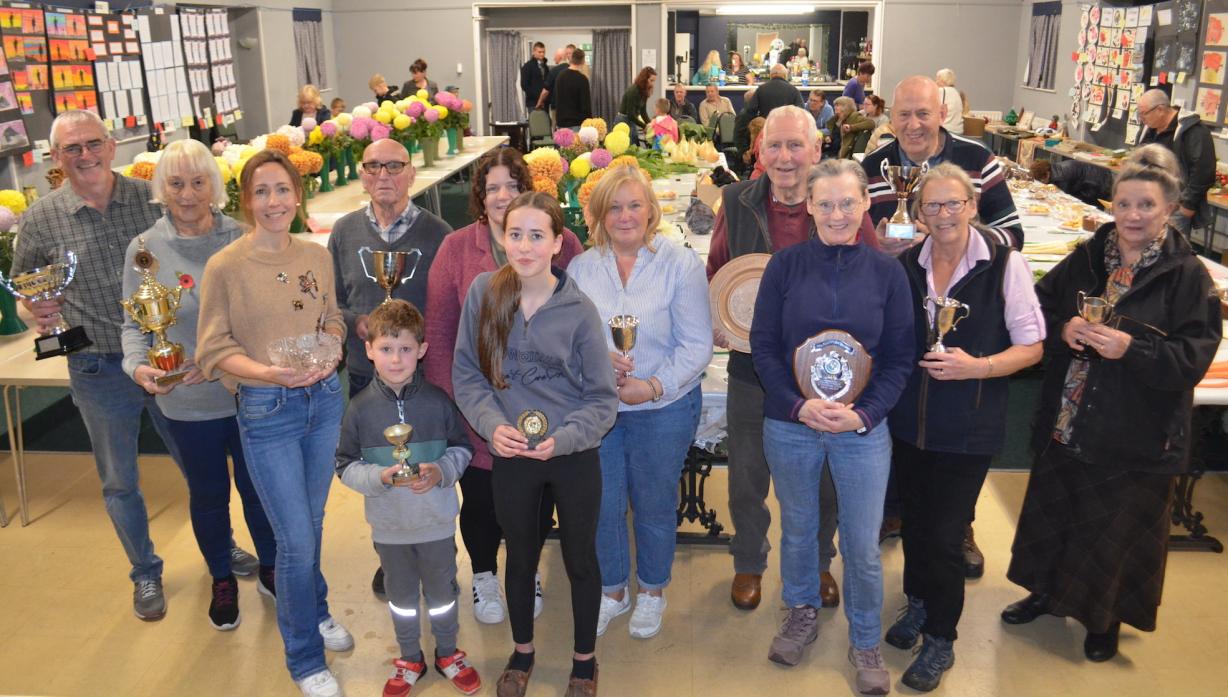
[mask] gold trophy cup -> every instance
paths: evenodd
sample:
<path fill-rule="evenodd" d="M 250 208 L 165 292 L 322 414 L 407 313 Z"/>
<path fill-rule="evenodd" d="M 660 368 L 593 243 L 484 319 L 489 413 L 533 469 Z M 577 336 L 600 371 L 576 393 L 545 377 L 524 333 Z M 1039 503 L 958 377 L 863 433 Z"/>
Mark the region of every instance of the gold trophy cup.
<path fill-rule="evenodd" d="M 403 283 L 413 278 L 422 256 L 421 250 L 415 249 L 407 252 L 403 251 L 381 251 L 373 250 L 368 247 L 362 247 L 357 252 L 366 276 L 385 290 L 386 297 L 384 303 L 391 301 L 393 291 Z M 364 252 L 371 256 L 374 275 L 368 267 Z M 410 256 L 414 258 L 413 265 L 409 265 Z"/>
<path fill-rule="evenodd" d="M 155 379 L 156 384 L 163 386 L 177 383 L 186 377 L 188 371 L 184 369 L 185 353 L 183 345 L 169 341 L 165 332 L 177 323 L 176 312 L 179 308 L 182 290 L 180 286 L 169 288 L 157 281 L 155 275 L 158 269 L 158 259 L 144 247 L 143 238 L 138 238 L 138 249 L 134 256 L 134 269 L 140 274 L 142 279 L 138 289 L 130 296 L 119 301 L 143 333 L 153 333 L 155 338 L 154 345 L 146 352 L 150 365 L 167 373 Z"/>
<path fill-rule="evenodd" d="M 392 475 L 393 486 L 404 485 L 420 476 L 420 469 L 417 463 L 406 463 L 407 458 L 411 455 L 411 450 L 407 444 L 413 434 L 413 427 L 404 423 L 397 423 L 384 429 L 383 434 L 387 441 L 394 446 L 393 455 L 400 465 L 401 469 Z"/>
<path fill-rule="evenodd" d="M 17 298 L 33 302 L 62 298 L 65 288 L 74 280 L 78 259 L 75 251 L 66 251 L 61 260 L 33 270 L 7 277 L 0 272 L 0 285 Z M 52 327 L 46 335 L 35 338 L 36 360 L 67 354 L 89 346 L 93 343 L 87 336 L 83 327 L 69 327 L 61 313 L 58 323 Z"/>
<path fill-rule="evenodd" d="M 920 177 L 928 171 L 928 163 L 919 166 L 907 165 L 888 165 L 884 159 L 880 166 L 880 172 L 898 199 L 897 209 L 886 225 L 886 236 L 890 238 L 913 239 L 916 234 L 916 226 L 908 212 L 908 200 Z"/>
<path fill-rule="evenodd" d="M 954 298 L 942 297 L 927 297 L 925 306 L 929 319 L 929 336 L 934 341 L 929 347 L 929 352 L 946 352 L 947 350 L 942 341 L 946 333 L 954 329 L 959 322 L 970 314 L 970 307 Z M 934 309 L 931 313 L 929 307 L 932 302 Z M 962 308 L 964 313 L 960 316 L 959 312 Z"/>
<path fill-rule="evenodd" d="M 625 357 L 629 356 L 629 352 L 634 348 L 637 339 L 638 317 L 624 314 L 613 316 L 608 323 L 611 330 L 614 345 Z"/>
<path fill-rule="evenodd" d="M 1076 308 L 1080 316 L 1086 321 L 1092 324 L 1106 324 L 1112 316 L 1115 304 L 1103 297 L 1087 295 L 1083 290 L 1077 292 Z M 1101 358 L 1099 354 L 1094 348 L 1086 345 L 1082 351 L 1072 351 L 1075 358 L 1081 360 L 1093 360 Z"/>

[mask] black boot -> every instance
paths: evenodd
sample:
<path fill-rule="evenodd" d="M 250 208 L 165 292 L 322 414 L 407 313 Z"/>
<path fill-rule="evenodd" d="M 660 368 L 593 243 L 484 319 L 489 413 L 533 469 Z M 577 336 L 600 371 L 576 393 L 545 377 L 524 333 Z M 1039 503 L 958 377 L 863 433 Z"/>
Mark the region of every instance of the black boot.
<path fill-rule="evenodd" d="M 1005 623 L 1015 625 L 1030 623 L 1042 615 L 1050 614 L 1052 607 L 1052 600 L 1046 594 L 1031 593 L 1025 598 L 1009 605 L 1002 611 L 1001 618 Z"/>
<path fill-rule="evenodd" d="M 1110 660 L 1117 654 L 1120 626 L 1120 622 L 1113 622 L 1105 633 L 1088 632 L 1084 644 L 1084 652 L 1087 659 L 1094 662 L 1102 662 Z"/>

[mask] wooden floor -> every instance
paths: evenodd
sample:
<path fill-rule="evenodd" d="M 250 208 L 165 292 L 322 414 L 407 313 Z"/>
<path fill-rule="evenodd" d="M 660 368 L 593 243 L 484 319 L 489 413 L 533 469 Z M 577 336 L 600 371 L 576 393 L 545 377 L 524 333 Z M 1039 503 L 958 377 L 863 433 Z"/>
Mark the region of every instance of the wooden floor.
<path fill-rule="evenodd" d="M 178 470 L 164 457 L 143 459 L 143 484 L 158 552 L 164 557 L 169 613 L 163 621 L 146 624 L 133 617 L 126 561 L 104 511 L 91 458 L 86 455 L 31 455 L 28 459 L 33 524 L 23 529 L 16 520 L 0 532 L 0 695 L 174 695 L 297 695 L 286 672 L 272 604 L 247 580 L 240 580 L 242 623 L 234 632 L 217 632 L 206 622 L 210 582 L 188 524 L 186 490 Z M 999 609 L 1022 595 L 1004 576 L 1014 524 L 1026 484 L 1026 473 L 995 473 L 990 476 L 978 507 L 977 534 L 988 561 L 986 577 L 970 583 L 955 665 L 935 694 L 1015 696 L 1050 695 L 1191 696 L 1228 694 L 1228 557 L 1203 553 L 1172 553 L 1157 633 L 1123 630 L 1119 656 L 1108 664 L 1091 665 L 1081 657 L 1082 629 L 1073 622 L 1046 617 L 1026 627 L 1007 627 L 998 620 Z M 798 668 L 783 669 L 766 661 L 767 648 L 780 619 L 778 556 L 774 551 L 765 584 L 765 603 L 756 612 L 737 612 L 727 600 L 732 565 L 723 548 L 681 547 L 675 564 L 664 631 L 649 641 L 630 639 L 625 616 L 615 620 L 598 645 L 602 696 L 852 695 L 852 672 L 845 659 L 847 624 L 841 610 L 822 610 L 819 638 Z M 323 561 L 333 615 L 356 636 L 356 650 L 327 657 L 348 695 L 378 695 L 387 674 L 387 663 L 397 652 L 386 605 L 374 598 L 368 585 L 376 564 L 360 496 L 335 483 L 327 510 Z M 550 542 L 543 560 L 546 609 L 538 624 L 538 660 L 529 695 L 561 696 L 569 668 L 571 627 L 566 580 L 556 542 Z M 468 561 L 461 559 L 461 645 L 475 661 L 489 694 L 510 649 L 510 627 L 477 625 L 470 610 Z M 1228 477 L 1213 474 L 1200 485 L 1198 500 L 1212 530 L 1228 538 Z M 885 591 L 884 628 L 900 606 L 902 554 L 897 539 L 884 545 Z M 912 656 L 883 644 L 897 693 L 912 693 L 897 681 Z M 414 690 L 413 695 L 449 695 L 453 689 L 433 672 Z M 0 492 L 12 517 L 16 502 L 15 486 L 4 462 Z M 723 510 L 724 473 L 717 472 L 710 487 L 717 510 Z M 248 550 L 252 548 L 235 503 L 236 536 Z"/>

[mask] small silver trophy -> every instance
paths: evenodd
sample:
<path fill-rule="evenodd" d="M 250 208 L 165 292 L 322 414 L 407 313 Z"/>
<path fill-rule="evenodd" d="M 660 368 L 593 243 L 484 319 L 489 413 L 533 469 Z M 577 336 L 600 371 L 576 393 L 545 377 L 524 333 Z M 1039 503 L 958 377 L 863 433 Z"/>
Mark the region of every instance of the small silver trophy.
<path fill-rule="evenodd" d="M 413 278 L 422 257 L 422 250 L 416 249 L 407 252 L 403 251 L 374 251 L 368 247 L 362 247 L 357 252 L 365 275 L 384 289 L 386 294 L 385 303 L 391 301 L 393 291 L 403 283 Z M 372 257 L 373 274 L 368 267 L 364 252 Z M 414 258 L 413 265 L 409 266 L 410 257 Z"/>
<path fill-rule="evenodd" d="M 942 353 L 948 351 L 942 340 L 946 333 L 954 329 L 959 322 L 970 314 L 970 306 L 953 298 L 943 297 L 927 297 L 925 301 L 925 307 L 929 320 L 929 336 L 933 342 L 929 347 L 930 352 Z M 934 309 L 930 311 L 931 302 Z M 962 308 L 963 314 L 958 314 Z"/>

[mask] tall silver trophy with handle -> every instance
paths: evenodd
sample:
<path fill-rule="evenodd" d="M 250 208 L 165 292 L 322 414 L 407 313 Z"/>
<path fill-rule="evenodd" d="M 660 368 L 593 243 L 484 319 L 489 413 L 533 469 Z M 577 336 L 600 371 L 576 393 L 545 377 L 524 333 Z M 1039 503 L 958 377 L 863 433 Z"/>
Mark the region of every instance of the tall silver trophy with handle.
<path fill-rule="evenodd" d="M 385 290 L 386 297 L 384 303 L 391 302 L 393 291 L 403 283 L 412 279 L 422 258 L 422 252 L 417 248 L 409 251 L 391 251 L 373 250 L 368 247 L 362 247 L 357 252 L 365 275 Z M 364 253 L 371 257 L 372 263 L 369 267 Z M 409 264 L 412 257 L 412 266 Z"/>
<path fill-rule="evenodd" d="M 32 302 L 61 299 L 65 289 L 74 279 L 79 259 L 73 250 L 65 251 L 61 259 L 42 267 L 7 277 L 0 272 L 0 284 L 14 296 Z M 36 339 L 35 343 L 37 360 L 63 355 L 88 347 L 92 344 L 83 327 L 69 327 L 61 313 L 58 323 L 50 328 L 49 333 Z"/>

